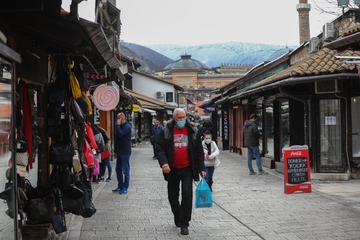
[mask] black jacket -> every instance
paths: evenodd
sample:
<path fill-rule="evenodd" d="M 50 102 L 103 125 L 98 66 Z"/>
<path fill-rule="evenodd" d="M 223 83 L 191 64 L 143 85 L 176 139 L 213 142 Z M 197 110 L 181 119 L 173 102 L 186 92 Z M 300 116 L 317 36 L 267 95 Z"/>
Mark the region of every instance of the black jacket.
<path fill-rule="evenodd" d="M 188 120 L 186 123 L 186 127 L 188 131 L 188 147 L 193 175 L 193 179 L 196 181 L 199 181 L 199 174 L 201 171 L 205 171 L 204 158 L 204 153 L 199 133 L 197 128 L 191 126 L 190 122 Z M 157 151 L 156 153 L 161 168 L 164 164 L 168 164 L 172 169 L 172 163 L 174 156 L 174 129 L 175 121 L 172 120 L 167 126 L 163 128 L 158 139 L 156 143 Z M 165 180 L 168 180 L 168 174 L 163 173 Z"/>
<path fill-rule="evenodd" d="M 257 124 L 254 122 L 250 120 L 246 120 L 244 124 L 244 132 L 245 142 L 245 146 L 249 146 L 253 147 L 255 146 L 259 146 L 259 139 L 261 136 L 261 135 L 257 127 Z"/>

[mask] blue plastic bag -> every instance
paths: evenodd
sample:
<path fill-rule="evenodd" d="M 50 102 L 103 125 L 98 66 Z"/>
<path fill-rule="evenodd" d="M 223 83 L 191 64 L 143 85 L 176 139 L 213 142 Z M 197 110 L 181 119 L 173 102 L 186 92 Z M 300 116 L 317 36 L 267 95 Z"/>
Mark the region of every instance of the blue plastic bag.
<path fill-rule="evenodd" d="M 210 189 L 205 179 L 203 178 L 202 178 L 197 186 L 196 191 L 196 195 L 195 208 L 211 208 L 212 206 L 212 194 Z"/>

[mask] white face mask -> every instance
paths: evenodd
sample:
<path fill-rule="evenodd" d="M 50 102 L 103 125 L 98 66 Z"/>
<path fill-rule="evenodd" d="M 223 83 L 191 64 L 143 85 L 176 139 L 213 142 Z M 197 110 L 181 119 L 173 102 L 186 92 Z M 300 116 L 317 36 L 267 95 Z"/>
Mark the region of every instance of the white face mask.
<path fill-rule="evenodd" d="M 211 143 L 211 139 L 206 139 L 204 140 L 206 144 L 210 144 Z"/>

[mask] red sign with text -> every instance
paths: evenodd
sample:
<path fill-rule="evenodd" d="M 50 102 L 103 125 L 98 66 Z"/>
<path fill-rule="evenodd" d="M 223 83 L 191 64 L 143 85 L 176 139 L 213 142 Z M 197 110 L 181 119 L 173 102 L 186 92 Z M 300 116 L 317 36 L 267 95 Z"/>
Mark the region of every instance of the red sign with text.
<path fill-rule="evenodd" d="M 295 192 L 300 191 L 307 193 L 311 193 L 311 187 L 309 154 L 308 145 L 294 145 L 283 150 L 284 154 L 284 169 L 285 191 L 286 194 L 290 194 Z"/>

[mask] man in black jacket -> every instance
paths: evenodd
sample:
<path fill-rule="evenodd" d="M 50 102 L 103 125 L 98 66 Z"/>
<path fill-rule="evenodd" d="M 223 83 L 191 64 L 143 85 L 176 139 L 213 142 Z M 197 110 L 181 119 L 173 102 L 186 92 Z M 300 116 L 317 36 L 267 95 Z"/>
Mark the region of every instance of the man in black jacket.
<path fill-rule="evenodd" d="M 257 126 L 257 121 L 258 117 L 255 113 L 250 115 L 250 120 L 246 120 L 244 124 L 244 128 L 245 146 L 247 147 L 248 153 L 247 151 L 248 157 L 248 162 L 249 174 L 252 175 L 256 174 L 252 166 L 252 161 L 253 153 L 256 157 L 256 164 L 258 169 L 259 175 L 266 174 L 268 174 L 262 168 L 260 156 L 259 145 L 259 139 L 261 136 Z"/>
<path fill-rule="evenodd" d="M 199 181 L 199 173 L 203 179 L 206 175 L 204 163 L 204 154 L 199 133 L 197 128 L 191 126 L 190 122 L 186 120 L 186 112 L 181 108 L 174 109 L 173 118 L 161 132 L 156 144 L 157 154 L 158 160 L 163 172 L 165 180 L 168 182 L 168 198 L 174 217 L 175 224 L 177 227 L 181 227 L 181 235 L 189 235 L 188 227 L 191 219 L 192 207 L 193 185 L 193 181 Z M 181 183 L 181 203 L 179 203 L 179 191 L 180 181 Z"/>

